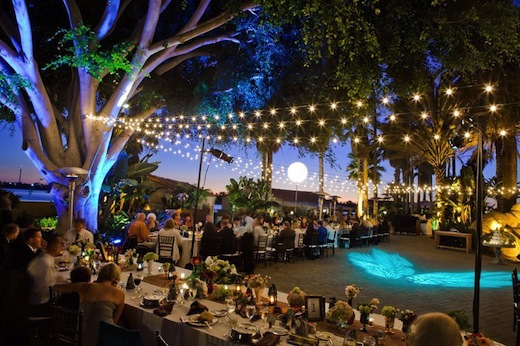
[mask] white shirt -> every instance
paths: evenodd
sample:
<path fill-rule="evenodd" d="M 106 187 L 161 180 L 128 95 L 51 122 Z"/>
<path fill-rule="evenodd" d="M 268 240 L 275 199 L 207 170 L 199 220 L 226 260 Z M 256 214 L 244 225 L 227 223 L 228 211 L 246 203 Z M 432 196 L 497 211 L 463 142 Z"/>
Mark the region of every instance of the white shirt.
<path fill-rule="evenodd" d="M 254 219 L 252 217 L 248 216 L 244 217 L 245 225 L 235 228 L 234 231 L 236 237 L 240 237 L 246 233 L 249 232 L 249 233 L 253 232 L 253 223 Z"/>
<path fill-rule="evenodd" d="M 75 243 L 76 241 L 89 242 L 94 245 L 94 238 L 93 234 L 89 231 L 85 229 L 82 229 L 79 233 L 79 237 L 80 238 L 76 239 L 76 232 L 74 229 L 70 229 L 72 230 L 68 230 L 63 236 L 63 239 L 66 241 L 67 245 L 71 245 Z"/>
<path fill-rule="evenodd" d="M 258 242 L 258 238 L 261 236 L 266 236 L 267 234 L 262 226 L 258 225 L 259 226 L 255 226 L 253 230 L 254 240 L 255 244 L 259 243 Z"/>
<path fill-rule="evenodd" d="M 180 257 L 179 247 L 181 246 L 181 241 L 182 243 L 183 238 L 180 233 L 179 230 L 173 228 L 171 229 L 166 229 L 162 228 L 158 233 L 157 242 L 156 253 L 160 255 L 159 253 L 159 249 L 158 244 L 159 236 L 163 236 L 174 237 L 175 239 L 175 243 L 173 249 L 173 253 L 172 257 L 173 261 L 177 261 Z"/>
<path fill-rule="evenodd" d="M 32 306 L 48 302 L 50 298 L 49 291 L 49 286 L 53 286 L 58 282 L 66 282 L 65 278 L 59 276 L 58 272 L 55 265 L 55 260 L 52 255 L 45 253 L 38 256 L 29 263 L 27 271 L 31 279 L 31 293 L 29 303 Z"/>

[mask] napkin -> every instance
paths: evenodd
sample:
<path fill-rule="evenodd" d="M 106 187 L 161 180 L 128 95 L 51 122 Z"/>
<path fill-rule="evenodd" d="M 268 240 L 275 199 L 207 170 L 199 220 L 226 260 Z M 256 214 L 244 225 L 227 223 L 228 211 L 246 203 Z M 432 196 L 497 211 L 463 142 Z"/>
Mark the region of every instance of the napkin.
<path fill-rule="evenodd" d="M 163 317 L 171 313 L 171 312 L 173 308 L 174 302 L 163 303 L 159 308 L 154 309 L 154 314 Z"/>
<path fill-rule="evenodd" d="M 206 306 L 202 304 L 198 301 L 194 301 L 190 306 L 190 309 L 187 315 L 198 314 L 203 313 L 201 312 L 206 311 L 210 310 Z"/>
<path fill-rule="evenodd" d="M 258 346 L 274 346 L 278 344 L 280 340 L 280 336 L 275 335 L 271 333 L 265 333 L 262 339 L 255 344 Z"/>

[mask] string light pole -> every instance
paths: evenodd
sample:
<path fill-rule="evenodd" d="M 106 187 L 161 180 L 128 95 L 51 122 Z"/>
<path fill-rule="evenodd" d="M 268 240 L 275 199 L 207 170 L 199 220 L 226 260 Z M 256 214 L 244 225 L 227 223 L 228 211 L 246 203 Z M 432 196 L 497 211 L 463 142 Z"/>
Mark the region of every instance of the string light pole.
<path fill-rule="evenodd" d="M 296 184 L 295 195 L 295 201 L 294 212 L 296 216 L 296 213 L 298 201 L 297 195 L 298 191 L 298 184 L 304 182 L 307 177 L 308 172 L 307 168 L 303 163 L 299 162 L 293 162 L 288 168 L 287 173 L 289 178 L 292 182 Z"/>
<path fill-rule="evenodd" d="M 217 149 L 212 148 L 206 151 L 205 146 L 206 137 L 204 136 L 202 140 L 199 163 L 198 173 L 197 188 L 196 192 L 195 201 L 193 220 L 195 227 L 192 235 L 192 239 L 190 253 L 190 257 L 193 257 L 197 223 L 197 217 L 198 203 L 200 196 L 200 188 L 201 180 L 202 166 L 204 155 L 207 152 L 219 159 L 224 161 L 230 164 L 233 162 L 233 157 L 230 156 Z"/>

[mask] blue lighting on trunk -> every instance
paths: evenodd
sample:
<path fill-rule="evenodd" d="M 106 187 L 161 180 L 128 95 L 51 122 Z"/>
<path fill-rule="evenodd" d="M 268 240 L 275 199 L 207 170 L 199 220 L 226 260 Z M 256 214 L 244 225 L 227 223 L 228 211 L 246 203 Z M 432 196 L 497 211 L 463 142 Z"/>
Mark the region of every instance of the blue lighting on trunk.
<path fill-rule="evenodd" d="M 413 265 L 410 261 L 398 254 L 394 253 L 390 253 L 377 249 L 372 249 L 371 253 L 365 253 L 353 252 L 348 255 L 348 259 L 355 265 L 363 269 L 369 274 L 377 277 L 389 279 L 401 284 L 408 285 L 412 283 L 419 285 L 431 285 L 458 288 L 472 288 L 474 284 L 474 272 L 440 272 L 416 274 Z M 481 280 L 481 288 L 500 288 L 509 286 L 511 283 L 510 273 L 505 271 L 487 272 L 482 271 Z"/>

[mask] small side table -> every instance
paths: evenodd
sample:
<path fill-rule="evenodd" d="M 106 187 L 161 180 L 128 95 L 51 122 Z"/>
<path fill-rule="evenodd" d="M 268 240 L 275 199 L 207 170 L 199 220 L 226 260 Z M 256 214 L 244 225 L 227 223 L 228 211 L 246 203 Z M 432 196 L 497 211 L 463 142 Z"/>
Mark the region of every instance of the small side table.
<path fill-rule="evenodd" d="M 492 248 L 494 249 L 495 257 L 491 262 L 491 264 L 494 264 L 503 265 L 504 263 L 501 258 L 501 249 L 504 248 L 510 248 L 514 247 L 514 245 L 502 244 L 496 244 L 482 243 L 482 245 L 486 247 Z"/>

